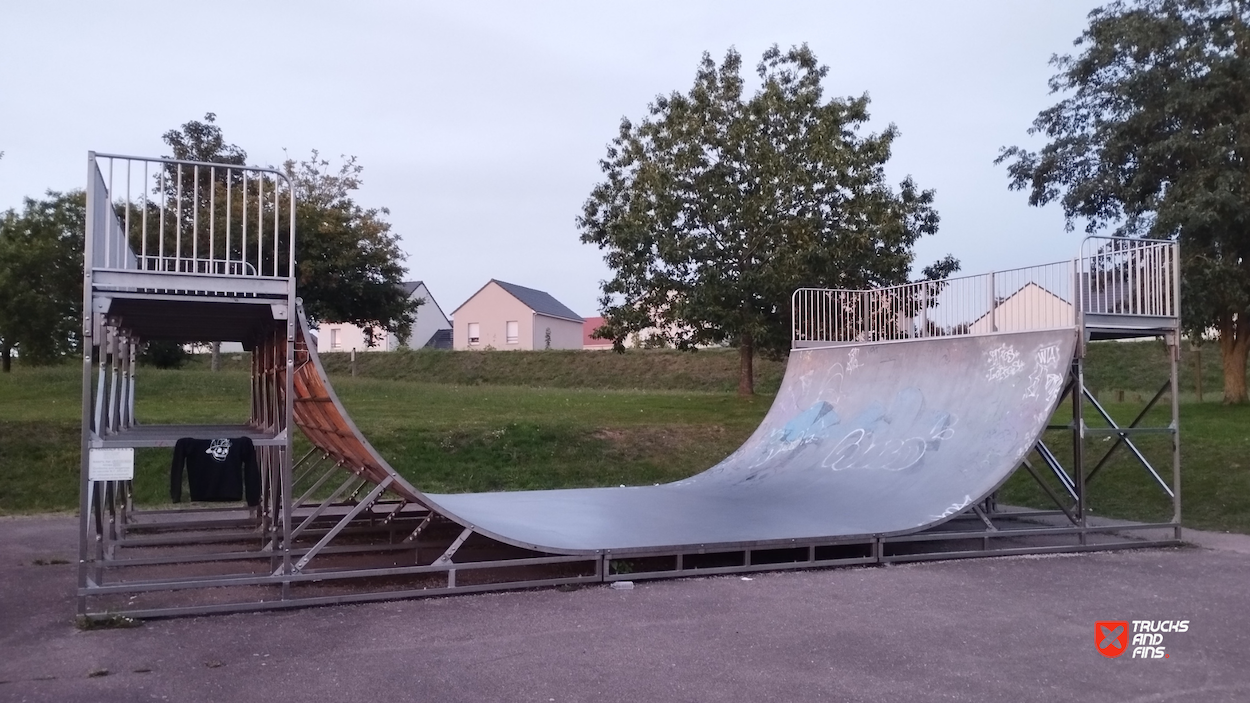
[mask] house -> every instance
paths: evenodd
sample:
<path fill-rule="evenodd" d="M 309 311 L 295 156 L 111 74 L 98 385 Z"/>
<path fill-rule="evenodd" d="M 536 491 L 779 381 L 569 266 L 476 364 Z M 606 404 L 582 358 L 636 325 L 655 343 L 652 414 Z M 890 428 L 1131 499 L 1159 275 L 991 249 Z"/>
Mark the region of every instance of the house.
<path fill-rule="evenodd" d="M 611 350 L 614 348 L 612 339 L 599 339 L 592 336 L 595 331 L 605 323 L 605 318 L 601 316 L 584 319 L 583 332 L 582 350 Z M 628 332 L 623 341 L 623 347 L 628 348 L 642 348 L 647 340 L 656 333 L 655 328 L 648 328 L 640 332 Z"/>
<path fill-rule="evenodd" d="M 428 348 L 450 349 L 452 325 L 425 285 L 423 281 L 411 281 L 400 284 L 409 299 L 421 298 L 425 302 L 417 309 L 415 323 L 405 346 L 413 349 Z M 348 323 L 321 323 L 317 345 L 318 353 L 337 351 L 393 351 L 401 346 L 400 340 L 386 331 L 380 331 L 375 334 L 373 347 L 368 345 L 362 328 Z"/>
<path fill-rule="evenodd" d="M 454 328 L 454 349 L 467 349 L 530 350 L 537 349 L 582 349 L 584 319 L 546 292 L 492 279 L 453 312 Z"/>
<path fill-rule="evenodd" d="M 595 331 L 604 324 L 605 318 L 601 316 L 585 318 L 583 325 L 583 333 L 582 348 L 586 350 L 609 350 L 613 349 L 613 344 L 612 340 L 595 338 L 592 336 Z"/>
<path fill-rule="evenodd" d="M 1046 329 L 1073 325 L 1073 307 L 1070 302 L 1034 283 L 1030 282 L 1008 296 L 997 301 L 992 309 L 969 326 L 969 333 L 976 334 Z"/>

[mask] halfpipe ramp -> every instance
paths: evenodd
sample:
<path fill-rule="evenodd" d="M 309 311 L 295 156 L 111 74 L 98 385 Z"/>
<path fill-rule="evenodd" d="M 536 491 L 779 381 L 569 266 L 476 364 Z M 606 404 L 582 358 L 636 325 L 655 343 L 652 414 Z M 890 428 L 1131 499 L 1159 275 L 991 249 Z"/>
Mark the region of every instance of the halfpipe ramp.
<path fill-rule="evenodd" d="M 990 494 L 1008 478 L 1041 435 L 1061 395 L 1077 337 L 1074 329 L 963 337 L 947 337 L 793 350 L 778 396 L 758 429 L 738 450 L 712 468 L 682 481 L 652 486 L 461 494 L 424 494 L 393 470 L 359 432 L 334 392 L 314 349 L 307 344 L 307 323 L 301 311 L 297 356 L 295 421 L 311 441 L 346 468 L 377 484 L 391 477 L 390 490 L 476 532 L 508 544 L 555 554 L 654 552 L 662 548 L 765 544 L 824 538 L 897 535 L 921 530 L 944 522 Z"/>

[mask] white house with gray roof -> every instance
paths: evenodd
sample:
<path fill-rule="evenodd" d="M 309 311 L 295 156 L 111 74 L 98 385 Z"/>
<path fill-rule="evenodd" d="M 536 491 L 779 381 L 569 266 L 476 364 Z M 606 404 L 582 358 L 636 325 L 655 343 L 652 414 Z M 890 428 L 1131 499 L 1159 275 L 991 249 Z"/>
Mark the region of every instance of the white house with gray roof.
<path fill-rule="evenodd" d="M 492 279 L 453 312 L 454 349 L 540 350 L 546 348 L 557 349 L 582 349 L 584 319 L 546 292 Z"/>
<path fill-rule="evenodd" d="M 422 281 L 408 281 L 401 284 L 406 296 L 410 299 L 420 298 L 425 302 L 417 309 L 416 318 L 407 345 L 411 349 L 430 348 L 451 349 L 451 324 L 447 317 Z M 320 325 L 317 341 L 318 353 L 338 351 L 393 351 L 401 346 L 401 340 L 385 331 L 375 334 L 375 345 L 367 346 L 363 329 L 348 323 L 335 323 L 325 322 Z"/>

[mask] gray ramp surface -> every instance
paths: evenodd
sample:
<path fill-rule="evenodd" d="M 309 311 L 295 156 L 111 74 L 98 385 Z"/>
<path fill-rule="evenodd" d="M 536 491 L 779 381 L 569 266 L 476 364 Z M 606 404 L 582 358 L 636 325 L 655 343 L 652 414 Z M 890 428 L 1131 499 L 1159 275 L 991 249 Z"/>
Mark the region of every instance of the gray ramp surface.
<path fill-rule="evenodd" d="M 759 428 L 737 451 L 713 467 L 686 480 L 655 486 L 461 494 L 426 494 L 426 498 L 456 520 L 515 543 L 557 552 L 619 551 L 907 533 L 941 523 L 990 494 L 1008 478 L 1042 433 L 1061 395 L 1077 337 L 1073 329 L 973 337 L 955 337 L 793 350 L 777 398 Z"/>

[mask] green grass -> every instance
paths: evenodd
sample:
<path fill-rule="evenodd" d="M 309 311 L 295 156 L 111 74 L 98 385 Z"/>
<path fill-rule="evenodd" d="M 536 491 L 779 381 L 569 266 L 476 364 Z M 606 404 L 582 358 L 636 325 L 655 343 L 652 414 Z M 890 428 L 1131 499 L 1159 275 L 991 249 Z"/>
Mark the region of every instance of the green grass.
<path fill-rule="evenodd" d="M 736 390 L 738 381 L 738 355 L 735 349 L 714 348 L 691 352 L 631 349 L 620 355 L 609 351 L 549 350 L 532 352 L 405 350 L 390 353 L 363 352 L 356 354 L 357 376 L 396 380 L 461 385 L 488 385 L 557 388 L 588 388 L 730 392 Z M 767 394 L 776 393 L 785 367 L 784 361 L 757 358 L 755 362 L 756 391 Z M 335 352 L 320 355 L 329 374 L 350 375 L 350 353 Z M 224 354 L 223 369 L 248 370 L 248 356 L 241 354 Z M 207 368 L 208 355 L 198 354 L 191 357 L 187 368 Z"/>
<path fill-rule="evenodd" d="M 1117 398 L 1122 392 L 1127 400 L 1144 396 L 1147 401 L 1169 375 L 1169 363 L 1166 347 L 1160 338 L 1126 342 L 1104 341 L 1088 344 L 1086 361 L 1086 384 L 1097 391 L 1100 398 Z M 1204 402 L 1219 402 L 1222 398 L 1223 379 L 1220 352 L 1217 345 L 1207 344 L 1195 352 L 1188 343 L 1182 343 L 1178 377 L 1182 399 L 1195 400 L 1200 369 Z"/>
<path fill-rule="evenodd" d="M 675 480 L 706 468 L 735 449 L 754 429 L 771 403 L 771 395 L 741 399 L 730 393 L 492 386 L 462 386 L 334 375 L 333 382 L 353 418 L 382 455 L 417 485 L 431 493 L 653 483 Z M 77 505 L 79 449 L 79 370 L 67 366 L 53 369 L 20 369 L 0 378 L 0 513 L 69 510 Z M 171 423 L 243 422 L 248 414 L 248 376 L 238 368 L 215 374 L 202 370 L 165 371 L 143 368 L 138 371 L 136 413 L 140 421 Z M 136 451 L 135 500 L 147 504 L 167 502 L 169 450 L 146 449 Z"/>
<path fill-rule="evenodd" d="M 752 432 L 772 401 L 768 393 L 744 400 L 732 394 L 735 354 L 717 350 L 688 354 L 633 350 L 625 355 L 597 352 L 470 353 L 430 352 L 358 354 L 358 377 L 350 377 L 345 355 L 328 355 L 334 385 L 356 422 L 383 455 L 418 486 L 432 492 L 483 491 L 666 482 L 703 470 L 732 451 Z M 71 365 L 45 369 L 18 368 L 0 377 L 0 514 L 75 509 L 78 493 L 80 369 Z M 1183 491 L 1185 523 L 1195 528 L 1250 531 L 1250 408 L 1218 405 L 1218 363 L 1204 358 L 1204 370 L 1217 375 L 1204 383 L 1207 402 L 1182 404 Z M 180 372 L 140 368 L 137 414 L 141 421 L 178 423 L 241 422 L 248 416 L 248 377 L 245 364 L 227 354 L 225 371 L 212 375 L 201 358 Z M 1167 360 L 1158 342 L 1092 344 L 1088 379 L 1118 422 L 1126 423 L 1166 376 Z M 1156 519 L 1170 516 L 1170 503 L 1141 466 L 1122 447 L 1089 486 L 1094 514 L 1135 519 Z M 158 504 L 167 500 L 168 449 L 137 451 L 136 498 L 143 504 Z M 1050 502 L 1027 474 L 1019 472 L 1003 489 L 1004 502 L 1041 506 Z M 1165 435 L 1135 440 L 1166 479 L 1170 470 L 1170 446 Z M 1050 432 L 1046 442 L 1066 462 L 1072 451 L 1068 433 Z M 1086 454 L 1096 460 L 1110 443 L 1094 437 L 1086 442 Z M 765 363 L 761 376 L 779 378 L 782 368 Z M 1149 421 L 1163 423 L 1167 407 L 1160 407 Z M 1127 402 L 1115 402 L 1122 390 Z"/>
<path fill-rule="evenodd" d="M 1250 406 L 1225 406 L 1214 403 L 1187 403 L 1181 405 L 1182 512 L 1184 525 L 1200 529 L 1250 532 Z M 1087 502 L 1093 514 L 1124 519 L 1154 521 L 1171 519 L 1171 500 L 1139 460 L 1122 444 L 1087 485 Z M 1052 508 L 1054 504 L 1026 471 L 1012 476 L 999 495 L 1004 503 Z M 1168 435 L 1137 435 L 1132 441 L 1166 483 L 1172 484 L 1172 446 Z M 1072 466 L 1073 445 L 1070 431 L 1048 431 L 1043 441 L 1067 468 Z M 1115 444 L 1115 439 L 1090 435 L 1083 444 L 1086 466 L 1091 470 Z M 1121 427 L 1129 424 L 1142 407 L 1139 403 L 1104 403 L 1104 407 Z M 1166 399 L 1147 416 L 1140 426 L 1167 426 L 1171 414 Z M 1062 488 L 1034 450 L 1028 458 L 1056 494 L 1065 495 Z M 1106 426 L 1088 403 L 1085 408 L 1087 426 Z M 1068 423 L 1072 413 L 1067 403 L 1055 416 L 1054 423 Z"/>

